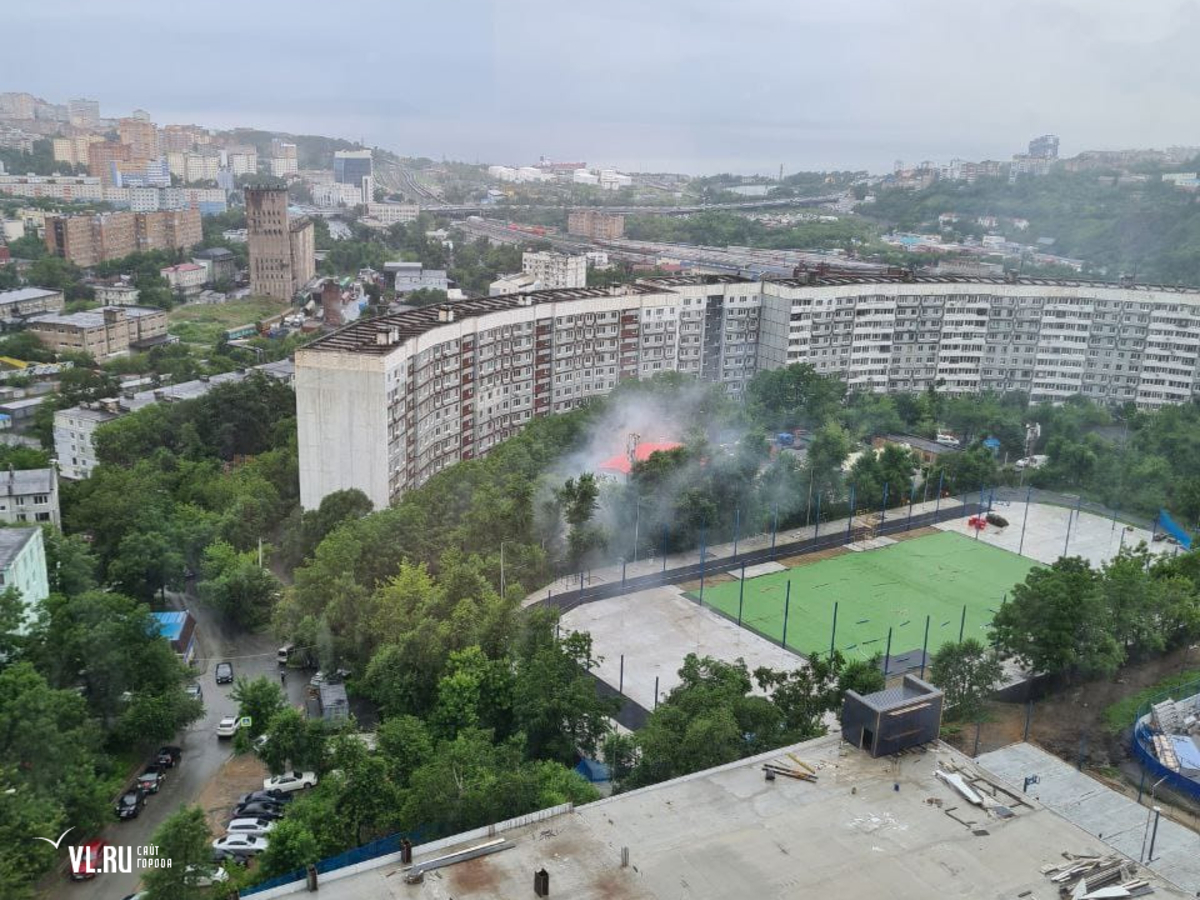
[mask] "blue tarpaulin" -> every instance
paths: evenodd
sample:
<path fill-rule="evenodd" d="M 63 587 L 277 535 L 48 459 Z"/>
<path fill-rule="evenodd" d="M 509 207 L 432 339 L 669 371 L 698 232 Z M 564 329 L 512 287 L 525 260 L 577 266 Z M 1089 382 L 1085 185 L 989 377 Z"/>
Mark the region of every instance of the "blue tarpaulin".
<path fill-rule="evenodd" d="M 1180 766 L 1181 772 L 1194 777 L 1195 773 L 1200 772 L 1200 750 L 1191 737 L 1180 735 L 1171 735 L 1170 739 Z"/>
<path fill-rule="evenodd" d="M 1182 547 L 1190 550 L 1192 542 L 1191 536 L 1169 516 L 1166 510 L 1160 510 L 1157 526 L 1179 542 Z"/>
<path fill-rule="evenodd" d="M 594 783 L 605 782 L 609 781 L 611 777 L 608 766 L 599 761 L 586 758 L 583 758 L 576 766 L 574 770 L 590 782 Z"/>

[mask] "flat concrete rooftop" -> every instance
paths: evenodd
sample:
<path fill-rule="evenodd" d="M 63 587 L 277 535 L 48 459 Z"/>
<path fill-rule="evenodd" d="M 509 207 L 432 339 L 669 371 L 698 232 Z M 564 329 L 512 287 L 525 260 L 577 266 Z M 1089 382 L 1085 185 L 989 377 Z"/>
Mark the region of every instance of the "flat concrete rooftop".
<path fill-rule="evenodd" d="M 1085 832 L 1103 837 L 1104 842 L 1136 861 L 1144 855 L 1149 866 L 1192 896 L 1200 896 L 1200 834 L 1165 817 L 1160 818 L 1152 860 L 1149 855 L 1150 785 L 1146 787 L 1144 806 L 1078 771 L 1069 764 L 1031 744 L 1019 743 L 980 756 L 978 763 L 1020 791 L 1027 776 L 1038 776 L 1038 783 L 1029 785 L 1028 793 Z"/>
<path fill-rule="evenodd" d="M 422 884 L 406 885 L 399 861 L 386 857 L 339 880 L 325 875 L 317 894 L 323 900 L 460 900 L 471 897 L 533 898 L 533 872 L 544 868 L 549 874 L 549 896 L 588 900 L 671 898 L 847 898 L 883 894 L 891 900 L 974 897 L 1050 900 L 1059 896 L 1057 887 L 1040 871 L 1043 866 L 1065 864 L 1064 853 L 1101 855 L 1112 851 L 1105 844 L 1033 800 L 1026 804 L 960 753 L 940 744 L 898 758 L 874 760 L 832 737 L 827 737 L 622 795 L 489 835 L 485 831 L 414 851 L 415 863 L 502 837 L 513 844 L 507 849 L 426 873 Z M 934 774 L 938 769 L 956 770 L 978 788 L 1010 805 L 1016 815 L 1001 820 L 972 805 Z M 816 784 L 780 776 L 767 783 L 760 765 L 769 759 L 793 768 L 788 749 L 817 771 Z M 1187 896 L 1152 873 L 1141 872 L 1154 885 L 1156 899 Z M 306 893 L 302 883 L 257 894 L 259 900 Z M 629 867 L 621 867 L 621 851 L 629 847 Z"/>

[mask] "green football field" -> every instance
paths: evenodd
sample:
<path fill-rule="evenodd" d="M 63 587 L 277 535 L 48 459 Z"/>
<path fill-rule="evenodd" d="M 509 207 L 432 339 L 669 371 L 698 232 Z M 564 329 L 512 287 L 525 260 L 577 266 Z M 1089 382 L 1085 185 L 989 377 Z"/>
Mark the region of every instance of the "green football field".
<path fill-rule="evenodd" d="M 742 600 L 742 624 L 777 642 L 783 640 L 787 583 L 792 583 L 787 604 L 786 646 L 802 654 L 828 651 L 833 634 L 834 604 L 838 603 L 835 646 L 850 658 L 865 658 L 885 651 L 889 627 L 893 629 L 891 652 L 894 657 L 922 647 L 926 618 L 930 616 L 928 650 L 931 655 L 944 642 L 957 640 L 966 607 L 964 637 L 984 638 L 991 619 L 1014 584 L 1024 580 L 1034 561 L 958 534 L 945 532 L 893 544 L 883 548 L 849 554 L 746 580 Z M 736 621 L 743 584 L 737 580 L 705 585 L 703 602 Z M 687 596 L 697 600 L 700 591 L 690 591 Z"/>

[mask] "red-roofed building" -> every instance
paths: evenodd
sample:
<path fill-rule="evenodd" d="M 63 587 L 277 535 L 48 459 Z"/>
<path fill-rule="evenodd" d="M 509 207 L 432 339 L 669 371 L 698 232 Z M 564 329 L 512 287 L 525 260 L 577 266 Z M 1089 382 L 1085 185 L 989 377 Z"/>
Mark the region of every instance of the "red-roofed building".
<path fill-rule="evenodd" d="M 632 472 L 632 466 L 628 454 L 618 454 L 602 462 L 597 468 L 597 473 L 611 475 L 623 475 L 627 477 Z M 666 442 L 647 442 L 638 444 L 634 453 L 635 462 L 646 462 L 653 453 L 670 451 L 682 447 L 681 443 L 668 441 Z"/>

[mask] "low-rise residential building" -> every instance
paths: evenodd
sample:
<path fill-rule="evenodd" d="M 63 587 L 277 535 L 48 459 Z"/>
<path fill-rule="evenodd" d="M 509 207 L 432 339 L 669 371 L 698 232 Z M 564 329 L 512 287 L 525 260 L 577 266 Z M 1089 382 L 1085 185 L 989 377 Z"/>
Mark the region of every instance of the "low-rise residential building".
<path fill-rule="evenodd" d="M 537 279 L 532 275 L 525 273 L 515 273 L 502 276 L 489 284 L 489 296 L 499 296 L 536 290 L 538 286 Z"/>
<path fill-rule="evenodd" d="M 255 372 L 290 384 L 294 382 L 294 363 L 287 359 L 168 386 L 142 390 L 128 395 L 55 411 L 53 431 L 55 452 L 62 477 L 72 480 L 86 479 L 98 463 L 94 445 L 94 435 L 98 428 L 130 412 L 158 403 L 183 401 L 201 397 L 218 384 L 238 382 Z"/>
<path fill-rule="evenodd" d="M 117 400 L 112 399 L 85 406 L 79 406 L 55 412 L 53 430 L 55 452 L 62 477 L 73 480 L 87 479 L 98 463 L 93 442 L 94 433 L 98 427 L 118 418 L 122 413 Z"/>
<path fill-rule="evenodd" d="M 24 632 L 28 625 L 32 607 L 49 597 L 49 585 L 45 550 L 41 527 L 16 527 L 12 528 L 0 528 L 0 591 L 15 588 L 19 593 L 27 611 L 26 619 L 18 630 Z"/>
<path fill-rule="evenodd" d="M 401 262 L 388 262 L 384 264 L 384 271 L 398 294 L 421 289 L 448 290 L 448 282 L 446 270 L 425 269 L 420 262 Z"/>
<path fill-rule="evenodd" d="M 0 521 L 7 524 L 48 523 L 57 527 L 61 526 L 57 472 L 54 467 L 40 469 L 18 470 L 0 470 Z"/>
<path fill-rule="evenodd" d="M 522 254 L 522 269 L 524 273 L 534 277 L 542 289 L 568 289 L 585 287 L 587 282 L 587 261 L 585 255 L 574 256 L 550 251 L 528 252 Z"/>
<path fill-rule="evenodd" d="M 205 282 L 210 284 L 222 281 L 232 282 L 237 276 L 237 265 L 236 258 L 232 251 L 222 247 L 216 247 L 198 251 L 192 254 L 192 262 L 205 268 Z"/>
<path fill-rule="evenodd" d="M 27 322 L 27 330 L 55 353 L 70 352 L 85 353 L 99 361 L 126 354 L 132 349 L 139 349 L 162 343 L 167 339 L 167 317 L 164 311 L 157 308 L 112 306 L 90 311 L 68 314 L 47 313 L 31 317 Z"/>
<path fill-rule="evenodd" d="M 34 287 L 27 287 L 0 292 L 0 322 L 8 323 L 40 313 L 55 312 L 64 309 L 64 294 L 60 291 Z"/>
<path fill-rule="evenodd" d="M 418 218 L 421 208 L 417 204 L 383 203 L 368 202 L 367 207 L 368 216 L 373 219 L 385 225 L 414 222 Z"/>
<path fill-rule="evenodd" d="M 109 285 L 99 284 L 93 286 L 95 300 L 105 306 L 136 306 L 140 295 L 139 289 L 127 283 Z"/>
<path fill-rule="evenodd" d="M 310 187 L 314 205 L 325 208 L 355 206 L 363 204 L 361 188 L 359 185 L 344 184 L 335 182 L 331 183 L 315 184 Z"/>
<path fill-rule="evenodd" d="M 105 199 L 104 186 L 99 177 L 79 175 L 55 175 L 49 176 L 6 174 L 0 174 L 0 194 L 32 198 L 46 198 L 74 202 L 99 202 Z"/>
<path fill-rule="evenodd" d="M 0 416 L 4 417 L 8 427 L 19 431 L 31 424 L 37 411 L 46 401 L 47 397 L 43 395 L 31 397 L 21 397 L 0 401 Z M 30 370 L 23 368 L 22 374 Z"/>
<path fill-rule="evenodd" d="M 207 279 L 206 268 L 196 263 L 183 263 L 161 269 L 160 274 L 172 289 L 186 294 L 199 293 Z"/>

